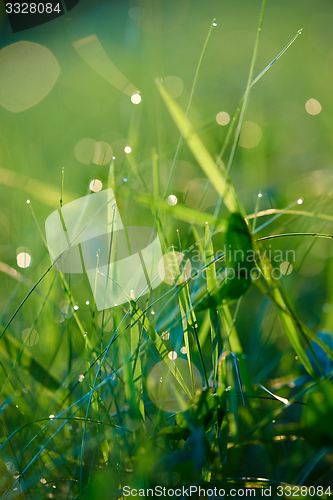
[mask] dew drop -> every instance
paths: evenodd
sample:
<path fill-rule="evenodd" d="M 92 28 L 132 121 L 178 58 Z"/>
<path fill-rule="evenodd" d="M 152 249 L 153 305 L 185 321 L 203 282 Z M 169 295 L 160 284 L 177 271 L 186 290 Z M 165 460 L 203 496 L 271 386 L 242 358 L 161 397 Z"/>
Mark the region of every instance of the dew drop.
<path fill-rule="evenodd" d="M 85 377 L 82 373 L 80 376 L 79 374 L 78 380 L 79 382 L 83 382 L 83 381 Z"/>
<path fill-rule="evenodd" d="M 49 419 L 52 420 L 55 418 L 55 415 L 51 414 L 50 416 L 49 414 Z"/>
<path fill-rule="evenodd" d="M 132 152 L 132 148 L 130 146 L 126 146 L 124 149 L 124 151 L 126 154 L 130 154 Z"/>
<path fill-rule="evenodd" d="M 131 102 L 134 104 L 138 104 L 140 103 L 142 99 L 140 94 L 138 93 L 136 93 L 131 96 Z"/>
<path fill-rule="evenodd" d="M 115 204 L 112 204 L 112 209 L 115 210 L 116 206 Z"/>
<path fill-rule="evenodd" d="M 215 19 L 214 20 L 212 24 L 215 28 L 217 25 L 217 23 Z"/>
<path fill-rule="evenodd" d="M 263 195 L 260 191 L 258 194 L 259 199 L 260 198 L 264 197 L 263 196 Z"/>
<path fill-rule="evenodd" d="M 85 303 L 87 306 L 91 303 L 89 301 L 88 299 Z"/>
<path fill-rule="evenodd" d="M 300 198 L 297 200 L 297 204 L 299 205 L 303 204 L 303 200 L 304 199 Z"/>
<path fill-rule="evenodd" d="M 25 203 L 30 204 L 30 200 L 29 199 L 25 201 L 27 202 Z"/>
<path fill-rule="evenodd" d="M 177 204 L 178 200 L 176 196 L 174 195 L 169 195 L 167 199 L 167 202 L 169 206 L 173 206 Z"/>
<path fill-rule="evenodd" d="M 168 358 L 171 360 L 176 360 L 178 356 L 176 352 L 174 351 L 170 351 L 168 354 Z"/>
<path fill-rule="evenodd" d="M 78 305 L 74 305 L 74 309 L 76 312 L 79 308 L 79 306 Z"/>
<path fill-rule="evenodd" d="M 125 177 L 122 179 L 124 183 L 125 183 L 129 180 Z"/>

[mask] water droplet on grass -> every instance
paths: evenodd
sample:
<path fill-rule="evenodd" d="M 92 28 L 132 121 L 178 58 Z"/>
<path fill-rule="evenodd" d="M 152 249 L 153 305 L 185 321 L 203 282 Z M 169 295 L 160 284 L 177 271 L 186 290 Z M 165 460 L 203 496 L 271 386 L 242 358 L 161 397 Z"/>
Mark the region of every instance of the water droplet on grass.
<path fill-rule="evenodd" d="M 169 195 L 167 199 L 167 202 L 169 206 L 175 206 L 177 204 L 178 200 L 176 196 L 174 195 Z"/>
<path fill-rule="evenodd" d="M 138 93 L 136 93 L 131 96 L 131 102 L 134 104 L 139 104 L 141 102 L 142 98 L 140 94 Z"/>

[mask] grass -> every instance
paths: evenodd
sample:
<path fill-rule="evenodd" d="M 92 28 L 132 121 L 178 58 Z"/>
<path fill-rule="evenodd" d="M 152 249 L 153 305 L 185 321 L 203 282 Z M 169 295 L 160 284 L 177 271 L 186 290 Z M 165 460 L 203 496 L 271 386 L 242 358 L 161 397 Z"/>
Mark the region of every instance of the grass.
<path fill-rule="evenodd" d="M 1 183 L 8 187 L 20 187 L 31 199 L 27 206 L 37 256 L 39 277 L 3 262 L 0 268 L 7 296 L 2 309 L 1 353 L 0 436 L 1 461 L 0 498 L 63 499 L 127 498 L 127 488 L 142 489 L 161 487 L 174 490 L 179 488 L 236 489 L 254 488 L 259 496 L 263 487 L 272 489 L 272 495 L 288 497 L 292 491 L 305 497 L 329 498 L 332 475 L 332 394 L 333 344 L 331 334 L 318 333 L 320 321 L 305 310 L 312 294 L 303 295 L 301 287 L 314 286 L 329 314 L 332 299 L 329 260 L 327 290 L 322 278 L 302 273 L 314 247 L 324 253 L 332 243 L 330 201 L 328 193 L 302 208 L 300 198 L 289 199 L 285 208 L 268 205 L 261 192 L 256 196 L 254 213 L 249 209 L 248 197 L 237 177 L 237 168 L 244 172 L 243 157 L 239 147 L 253 89 L 287 50 L 292 51 L 301 42 L 299 30 L 287 45 L 254 77 L 266 5 L 263 0 L 247 83 L 219 153 L 213 139 L 207 140 L 205 129 L 191 113 L 206 55 L 214 41 L 215 20 L 210 24 L 185 106 L 172 97 L 162 79 L 157 80 L 148 114 L 154 112 L 158 147 L 140 143 L 140 128 L 150 121 L 136 110 L 131 119 L 128 141 L 134 148 L 118 169 L 116 160 L 100 171 L 104 184 L 113 188 L 127 225 L 150 225 L 156 227 L 164 254 L 168 254 L 173 266 L 170 279 L 140 298 L 129 297 L 128 303 L 98 312 L 86 277 L 59 273 L 50 266 L 38 203 L 57 208 L 87 193 L 82 188 L 76 197 L 74 182 L 68 182 L 63 168 L 59 191 L 53 184 L 1 167 Z M 181 177 L 181 161 L 195 163 L 197 175 L 205 180 L 194 204 L 186 204 Z M 287 260 L 289 247 L 297 253 L 297 260 Z M 170 193 L 177 196 L 177 204 L 168 202 Z M 208 196 L 215 200 L 213 204 L 203 205 Z M 187 262 L 191 262 L 191 273 L 185 275 Z M 166 157 L 170 160 L 165 177 Z M 331 327 L 329 317 L 323 326 Z"/>

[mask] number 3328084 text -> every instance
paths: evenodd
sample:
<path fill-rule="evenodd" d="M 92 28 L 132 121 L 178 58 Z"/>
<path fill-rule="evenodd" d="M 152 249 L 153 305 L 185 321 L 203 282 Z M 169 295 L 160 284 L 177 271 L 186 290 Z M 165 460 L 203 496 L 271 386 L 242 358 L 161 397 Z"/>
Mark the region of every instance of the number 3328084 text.
<path fill-rule="evenodd" d="M 43 2 L 35 3 L 21 3 L 23 4 L 17 3 L 11 3 L 9 2 L 5 4 L 6 9 L 6 13 L 11 14 L 39 14 L 48 13 L 50 14 L 54 12 L 60 14 L 61 10 L 60 3 L 58 3 L 54 6 L 50 3 L 41 3 Z"/>

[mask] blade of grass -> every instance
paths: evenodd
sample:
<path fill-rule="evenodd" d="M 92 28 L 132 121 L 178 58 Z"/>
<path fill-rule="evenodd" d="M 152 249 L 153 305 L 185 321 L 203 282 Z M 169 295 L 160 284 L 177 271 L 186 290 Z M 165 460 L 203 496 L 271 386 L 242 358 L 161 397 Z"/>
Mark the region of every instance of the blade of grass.
<path fill-rule="evenodd" d="M 226 206 L 230 212 L 236 212 L 243 213 L 243 210 L 239 202 L 232 184 L 226 178 L 217 168 L 212 158 L 199 137 L 194 130 L 191 124 L 183 111 L 167 91 L 160 81 L 157 87 L 163 100 L 169 112 L 178 128 L 183 134 L 188 146 L 204 172 L 211 181 L 218 194 L 223 197 Z"/>

